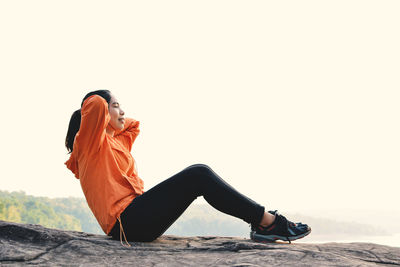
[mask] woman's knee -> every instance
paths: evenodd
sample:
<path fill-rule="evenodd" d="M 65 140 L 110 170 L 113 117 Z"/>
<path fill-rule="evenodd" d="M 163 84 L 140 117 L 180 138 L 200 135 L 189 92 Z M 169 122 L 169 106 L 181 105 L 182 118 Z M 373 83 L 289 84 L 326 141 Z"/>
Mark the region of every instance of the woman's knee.
<path fill-rule="evenodd" d="M 203 184 L 207 179 L 207 181 L 214 176 L 212 174 L 213 172 L 212 170 L 208 165 L 204 164 L 193 164 L 185 169 L 186 174 L 184 178 L 191 180 L 193 184 L 197 184 L 199 183 Z"/>
<path fill-rule="evenodd" d="M 211 170 L 211 169 L 208 165 L 200 163 L 196 164 L 191 165 L 185 169 L 194 169 L 202 171 L 207 171 Z"/>

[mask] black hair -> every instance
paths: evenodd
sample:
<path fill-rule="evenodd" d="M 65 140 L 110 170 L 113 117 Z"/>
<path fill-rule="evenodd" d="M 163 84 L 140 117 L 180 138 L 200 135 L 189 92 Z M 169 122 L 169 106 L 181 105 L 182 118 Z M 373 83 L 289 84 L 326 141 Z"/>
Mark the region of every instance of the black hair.
<path fill-rule="evenodd" d="M 73 145 L 75 137 L 80 128 L 81 120 L 81 109 L 79 109 L 74 112 L 73 113 L 70 120 L 66 137 L 65 141 L 65 145 L 70 154 L 73 150 Z M 89 97 L 93 95 L 98 95 L 104 98 L 107 102 L 108 103 L 110 103 L 111 99 L 111 92 L 108 90 L 97 90 L 95 91 L 89 92 L 83 99 L 81 104 L 81 108 L 82 107 L 85 100 Z"/>

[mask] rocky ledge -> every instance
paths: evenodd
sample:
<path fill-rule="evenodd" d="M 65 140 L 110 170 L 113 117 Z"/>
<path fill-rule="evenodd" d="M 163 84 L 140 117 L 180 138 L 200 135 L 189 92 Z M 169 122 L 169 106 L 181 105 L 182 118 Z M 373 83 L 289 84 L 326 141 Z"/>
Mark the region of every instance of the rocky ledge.
<path fill-rule="evenodd" d="M 123 247 L 119 241 L 112 240 L 104 235 L 95 235 L 82 232 L 57 230 L 43 227 L 39 225 L 13 223 L 0 221 L 0 265 L 4 266 L 25 265 L 64 266 L 100 266 L 123 265 L 146 266 L 378 266 L 400 266 L 400 248 L 391 247 L 368 243 L 331 243 L 317 244 L 295 243 L 290 244 L 274 243 L 264 244 L 241 238 L 208 236 L 196 237 L 163 236 L 155 241 L 149 243 L 139 242 L 130 242 L 131 248 Z"/>

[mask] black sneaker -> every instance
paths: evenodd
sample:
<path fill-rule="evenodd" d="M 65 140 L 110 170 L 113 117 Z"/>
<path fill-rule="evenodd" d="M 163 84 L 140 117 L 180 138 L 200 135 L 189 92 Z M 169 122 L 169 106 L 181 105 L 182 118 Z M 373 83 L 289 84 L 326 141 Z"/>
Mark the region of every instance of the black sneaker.
<path fill-rule="evenodd" d="M 260 225 L 256 226 L 252 224 L 251 229 L 250 238 L 255 241 L 260 242 L 274 242 L 277 240 L 289 241 L 289 243 L 294 240 L 305 237 L 307 235 L 311 232 L 311 228 L 306 224 L 299 223 L 295 223 L 288 221 L 285 217 L 281 215 L 276 211 L 269 211 L 269 213 L 274 214 L 276 218 L 274 222 L 270 226 L 264 227 Z"/>

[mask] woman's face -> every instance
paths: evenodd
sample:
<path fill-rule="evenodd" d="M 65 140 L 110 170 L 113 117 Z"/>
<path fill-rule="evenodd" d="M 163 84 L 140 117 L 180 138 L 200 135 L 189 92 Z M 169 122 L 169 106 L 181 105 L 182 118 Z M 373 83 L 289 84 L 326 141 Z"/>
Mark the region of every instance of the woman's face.
<path fill-rule="evenodd" d="M 124 115 L 125 114 L 123 110 L 121 109 L 120 104 L 119 104 L 117 99 L 111 93 L 111 98 L 110 102 L 108 106 L 109 113 L 111 117 L 109 124 L 113 129 L 118 130 L 122 130 L 124 126 L 125 122 Z"/>

